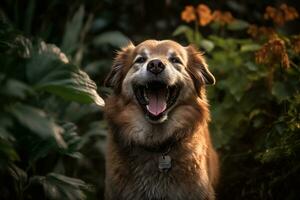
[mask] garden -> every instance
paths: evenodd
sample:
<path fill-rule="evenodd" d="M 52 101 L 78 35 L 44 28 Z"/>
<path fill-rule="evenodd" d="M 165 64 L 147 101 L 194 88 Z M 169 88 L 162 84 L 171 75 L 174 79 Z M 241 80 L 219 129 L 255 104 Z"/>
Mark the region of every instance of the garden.
<path fill-rule="evenodd" d="M 300 4 L 295 1 L 264 0 L 259 2 L 230 0 L 230 1 L 171 0 L 139 1 L 106 0 L 100 1 L 69 0 L 65 1 L 53 0 L 40 1 L 32 0 L 2 0 L 0 4 L 0 199 L 13 200 L 48 199 L 54 200 L 69 199 L 88 200 L 103 199 L 105 166 L 105 144 L 107 133 L 107 123 L 103 115 L 104 99 L 111 93 L 111 89 L 102 86 L 117 51 L 131 40 L 135 45 L 147 39 L 172 39 L 184 45 L 192 44 L 204 53 L 210 70 L 217 80 L 214 86 L 207 86 L 207 95 L 210 103 L 211 117 L 210 130 L 214 145 L 220 157 L 221 175 L 218 188 L 216 192 L 217 199 L 282 199 L 293 200 L 299 199 L 300 169 Z"/>

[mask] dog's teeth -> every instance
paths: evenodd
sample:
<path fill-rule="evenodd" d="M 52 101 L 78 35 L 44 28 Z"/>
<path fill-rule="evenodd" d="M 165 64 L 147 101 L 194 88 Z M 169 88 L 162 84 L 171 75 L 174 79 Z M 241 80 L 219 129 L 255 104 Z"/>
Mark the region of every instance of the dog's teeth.
<path fill-rule="evenodd" d="M 147 95 L 146 96 L 146 91 L 144 87 L 143 91 L 143 95 L 146 101 L 148 102 L 149 101 Z"/>

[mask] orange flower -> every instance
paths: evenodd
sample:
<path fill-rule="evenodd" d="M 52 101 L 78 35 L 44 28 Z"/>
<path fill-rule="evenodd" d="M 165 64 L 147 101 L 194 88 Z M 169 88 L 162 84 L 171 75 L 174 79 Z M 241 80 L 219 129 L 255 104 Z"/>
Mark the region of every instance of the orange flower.
<path fill-rule="evenodd" d="M 222 12 L 219 10 L 217 10 L 213 12 L 213 20 L 217 22 L 218 22 L 223 25 L 231 23 L 234 19 L 231 13 L 227 11 L 228 12 Z"/>
<path fill-rule="evenodd" d="M 281 4 L 278 9 L 270 6 L 269 5 L 266 9 L 264 16 L 265 19 L 271 19 L 276 25 L 280 26 L 284 25 L 287 21 L 290 21 L 295 19 L 299 17 L 299 15 L 296 9 L 292 7 L 290 7 L 285 4 Z"/>
<path fill-rule="evenodd" d="M 269 38 L 269 39 L 273 38 L 276 34 L 273 28 L 267 27 L 261 26 L 263 27 L 259 27 L 255 25 L 250 25 L 247 31 L 247 33 L 253 37 L 253 38 L 258 39 L 264 37 Z"/>
<path fill-rule="evenodd" d="M 203 4 L 199 4 L 196 11 L 197 11 L 199 24 L 200 26 L 204 26 L 208 24 L 212 21 L 212 16 L 210 8 L 207 5 Z"/>
<path fill-rule="evenodd" d="M 185 11 L 182 11 L 181 15 L 181 19 L 186 22 L 188 23 L 195 20 L 196 18 L 195 10 L 193 6 L 186 6 L 184 10 Z"/>
<path fill-rule="evenodd" d="M 213 13 L 213 20 L 216 21 L 221 21 L 221 20 L 222 16 L 221 18 L 222 14 L 220 10 L 215 10 Z"/>
<path fill-rule="evenodd" d="M 227 11 L 228 12 L 224 12 L 223 15 L 223 21 L 228 24 L 232 22 L 234 19 L 231 13 Z"/>
<path fill-rule="evenodd" d="M 281 10 L 283 11 L 285 18 L 286 21 L 290 21 L 295 19 L 299 17 L 299 15 L 296 9 L 292 7 L 290 7 L 285 4 L 281 4 L 280 7 Z"/>
<path fill-rule="evenodd" d="M 264 16 L 265 19 L 271 19 L 275 17 L 276 15 L 277 10 L 273 7 L 271 6 L 267 6 Z"/>
<path fill-rule="evenodd" d="M 255 55 L 256 61 L 257 63 L 271 65 L 271 66 L 279 62 L 284 68 L 289 68 L 290 64 L 289 58 L 287 53 L 285 44 L 283 40 L 277 37 L 277 38 L 270 39 L 269 41 L 262 46 L 260 50 L 257 51 Z"/>

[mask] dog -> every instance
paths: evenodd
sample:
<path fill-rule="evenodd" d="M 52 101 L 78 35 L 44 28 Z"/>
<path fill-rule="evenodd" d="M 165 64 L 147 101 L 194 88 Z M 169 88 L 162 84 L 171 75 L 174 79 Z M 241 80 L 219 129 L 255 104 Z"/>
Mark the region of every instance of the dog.
<path fill-rule="evenodd" d="M 215 200 L 215 188 L 217 183 L 219 170 L 218 157 L 212 145 L 208 128 L 208 124 L 210 120 L 209 107 L 205 92 L 205 85 L 214 84 L 216 80 L 209 70 L 202 54 L 193 46 L 185 47 L 172 40 L 147 40 L 134 47 L 132 43 L 121 49 L 117 54 L 110 72 L 105 81 L 105 86 L 113 89 L 112 95 L 106 98 L 105 115 L 108 122 L 109 130 L 107 141 L 106 163 L 105 200 Z"/>

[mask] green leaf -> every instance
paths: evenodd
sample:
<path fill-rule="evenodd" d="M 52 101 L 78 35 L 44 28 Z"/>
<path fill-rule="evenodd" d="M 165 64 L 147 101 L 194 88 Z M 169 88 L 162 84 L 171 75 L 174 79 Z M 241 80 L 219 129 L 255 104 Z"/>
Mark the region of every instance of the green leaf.
<path fill-rule="evenodd" d="M 17 196 L 21 197 L 23 195 L 24 189 L 24 188 L 26 185 L 28 177 L 27 173 L 22 169 L 17 166 L 13 164 L 9 164 L 11 165 L 8 168 L 8 172 L 13 179 L 13 183 L 14 185 L 16 193 L 17 191 Z"/>
<path fill-rule="evenodd" d="M 253 72 L 258 71 L 258 67 L 257 66 L 254 62 L 249 61 L 245 63 L 245 67 L 246 66 L 248 70 Z"/>
<path fill-rule="evenodd" d="M 104 105 L 103 99 L 98 95 L 96 90 L 97 88 L 96 84 L 92 81 L 86 73 L 74 65 L 69 63 L 62 62 L 62 60 L 57 57 L 62 54 L 60 53 L 57 47 L 47 45 L 42 52 L 34 54 L 28 63 L 26 67 L 26 71 L 29 82 L 33 85 L 35 89 L 39 90 L 46 91 L 59 96 L 68 100 L 71 100 L 83 103 L 95 103 L 100 106 Z"/>
<path fill-rule="evenodd" d="M 11 97 L 17 97 L 15 98 L 26 99 L 24 98 L 28 95 L 26 94 L 32 94 L 34 93 L 32 89 L 27 85 L 24 83 L 14 79 L 7 79 L 0 87 L 0 94 Z"/>
<path fill-rule="evenodd" d="M 51 151 L 52 153 L 57 152 L 58 148 L 58 147 L 57 143 L 54 138 L 41 139 L 39 138 L 33 137 L 29 139 L 31 140 L 27 142 L 28 146 L 27 148 L 29 153 L 29 161 L 32 163 L 36 162 L 38 159 L 46 157 Z"/>
<path fill-rule="evenodd" d="M 63 136 L 64 140 L 67 144 L 67 148 L 61 149 L 61 152 L 66 155 L 76 158 L 81 158 L 82 156 L 79 150 L 82 146 L 81 147 L 82 138 L 78 135 L 77 130 L 77 126 L 74 124 L 70 122 L 62 125 L 62 126 L 64 129 Z"/>
<path fill-rule="evenodd" d="M 284 100 L 286 100 L 290 97 L 291 93 L 288 87 L 283 83 L 279 82 L 275 82 L 273 85 L 271 92 L 278 100 L 280 102 Z"/>
<path fill-rule="evenodd" d="M 0 139 L 2 139 L 8 141 L 15 141 L 15 139 L 13 135 L 8 131 L 8 128 L 11 128 L 13 126 L 13 122 L 10 116 L 7 115 L 7 113 L 4 113 L 0 114 Z"/>
<path fill-rule="evenodd" d="M 65 53 L 69 54 L 73 53 L 76 49 L 78 45 L 79 36 L 82 28 L 84 15 L 84 6 L 81 5 L 74 15 L 71 21 L 68 21 L 66 25 L 65 32 L 62 43 L 61 48 Z"/>
<path fill-rule="evenodd" d="M 193 35 L 194 37 L 194 30 L 188 26 L 184 25 L 180 25 L 180 26 L 176 28 L 172 35 L 175 36 L 181 35 L 184 34 L 187 39 L 189 43 L 195 43 L 194 39 Z"/>
<path fill-rule="evenodd" d="M 243 52 L 250 52 L 259 50 L 261 47 L 261 45 L 257 44 L 245 44 L 243 45 L 242 45 L 240 50 Z"/>
<path fill-rule="evenodd" d="M 206 39 L 202 39 L 200 42 L 200 47 L 204 48 L 207 52 L 209 52 L 213 50 L 214 48 L 214 43 L 211 41 Z"/>
<path fill-rule="evenodd" d="M 127 45 L 130 41 L 128 37 L 127 37 L 122 33 L 118 31 L 108 31 L 110 32 L 106 32 L 99 35 L 94 38 L 93 43 L 96 46 L 106 45 L 110 45 L 114 47 L 119 47 L 117 48 Z"/>
<path fill-rule="evenodd" d="M 44 111 L 30 106 L 18 103 L 7 109 L 12 113 L 12 114 L 19 122 L 21 124 L 26 127 L 41 138 L 45 139 L 50 138 L 55 138 L 59 145 L 65 147 L 66 145 L 61 136 L 62 129 L 51 119 L 48 117 Z"/>
<path fill-rule="evenodd" d="M 243 74 L 241 70 L 238 74 L 237 72 L 231 74 L 230 77 L 226 80 L 219 81 L 219 84 L 224 85 L 229 92 L 235 97 L 236 101 L 238 101 L 239 102 L 245 93 L 248 87 L 249 89 L 249 84 L 250 84 L 246 78 L 240 78 L 243 77 L 247 76 Z"/>
<path fill-rule="evenodd" d="M 28 146 L 30 161 L 32 162 L 36 161 L 41 158 L 48 156 L 50 152 L 54 153 L 54 152 L 58 153 L 62 155 L 66 155 L 75 158 L 81 158 L 82 156 L 79 150 L 82 146 L 80 144 L 82 140 L 80 136 L 77 134 L 76 129 L 77 128 L 75 124 L 71 123 L 63 123 L 65 124 L 61 125 L 62 130 L 61 135 L 62 138 L 59 138 L 64 141 L 64 146 L 60 145 L 58 145 L 55 139 L 56 138 L 41 139 L 33 137 L 28 139 L 28 138 L 22 139 L 25 140 L 30 140 L 27 142 Z"/>
<path fill-rule="evenodd" d="M 227 26 L 228 29 L 234 31 L 238 31 L 243 30 L 249 27 L 249 23 L 245 21 L 241 20 L 237 20 L 237 19 L 235 20 Z"/>
<path fill-rule="evenodd" d="M 66 145 L 62 146 L 58 146 L 54 138 L 52 138 L 45 140 L 39 140 L 34 138 L 29 141 L 30 145 L 29 144 L 30 159 L 31 161 L 35 161 L 46 156 L 51 152 L 57 152 L 61 154 L 70 156 L 74 158 L 81 158 L 81 154 L 78 151 L 80 148 L 81 137 L 77 134 L 76 129 L 77 128 L 75 124 L 71 123 L 65 123 L 61 126 L 62 130 L 61 136 Z"/>
<path fill-rule="evenodd" d="M 51 173 L 46 176 L 36 176 L 31 179 L 31 183 L 37 183 L 42 185 L 43 186 L 45 195 L 47 199 L 56 200 L 67 199 L 78 200 L 82 200 L 86 199 L 86 195 L 84 191 L 91 191 L 92 187 L 83 181 L 79 179 L 69 177 L 59 174 L 55 173 Z"/>
<path fill-rule="evenodd" d="M 12 161 L 16 161 L 20 160 L 20 158 L 18 154 L 11 143 L 9 142 L 0 138 L 0 170 L 3 166 L 4 167 L 10 163 Z"/>

